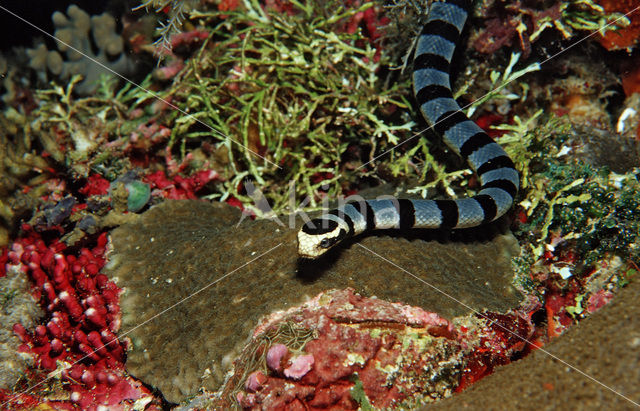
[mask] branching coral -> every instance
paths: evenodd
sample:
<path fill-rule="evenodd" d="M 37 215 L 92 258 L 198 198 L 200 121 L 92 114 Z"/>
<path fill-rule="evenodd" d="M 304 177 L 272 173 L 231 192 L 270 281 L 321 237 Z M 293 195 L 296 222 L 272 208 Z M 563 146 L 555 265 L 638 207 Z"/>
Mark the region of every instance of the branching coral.
<path fill-rule="evenodd" d="M 18 351 L 34 361 L 35 366 L 22 377 L 22 381 L 15 393 L 0 391 L 0 397 L 3 404 L 19 410 L 24 403 L 41 402 L 44 407 L 50 406 L 41 397 L 57 397 L 61 409 L 81 408 L 95 410 L 102 406 L 113 409 L 123 409 L 137 401 L 147 404 L 153 400 L 148 388 L 124 373 L 125 345 L 119 341 L 114 333 L 118 331 L 120 324 L 119 294 L 121 290 L 100 271 L 103 265 L 107 241 L 106 234 L 100 235 L 92 248 L 81 248 L 77 252 L 69 250 L 58 239 L 48 242 L 26 225 L 23 237 L 12 244 L 1 271 L 18 272 L 24 278 L 28 277 L 32 282 L 35 297 L 46 311 L 45 323 L 27 331 L 26 326 L 31 328 L 32 322 L 16 323 L 12 325 L 13 332 L 21 341 Z M 42 372 L 50 372 L 45 380 Z"/>
<path fill-rule="evenodd" d="M 123 39 L 115 32 L 116 21 L 112 16 L 106 13 L 98 16 L 91 16 L 75 5 L 69 5 L 66 15 L 60 12 L 55 12 L 52 17 L 55 28 L 54 36 L 58 39 L 57 44 L 58 51 L 54 50 L 48 50 L 43 43 L 34 49 L 26 50 L 31 59 L 30 66 L 35 69 L 40 71 L 40 75 L 45 78 L 47 70 L 62 80 L 66 80 L 75 75 L 83 75 L 83 81 L 78 84 L 76 91 L 86 94 L 96 90 L 98 77 L 102 74 L 109 74 L 102 66 L 125 76 L 131 69 L 131 64 L 124 51 Z M 92 45 L 92 41 L 96 48 L 96 52 Z"/>

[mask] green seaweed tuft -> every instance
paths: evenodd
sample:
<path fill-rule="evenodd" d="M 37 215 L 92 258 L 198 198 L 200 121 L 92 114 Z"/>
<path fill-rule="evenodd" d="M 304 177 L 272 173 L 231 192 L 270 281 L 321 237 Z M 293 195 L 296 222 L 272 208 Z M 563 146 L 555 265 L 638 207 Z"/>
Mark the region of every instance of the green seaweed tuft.
<path fill-rule="evenodd" d="M 373 411 L 374 409 L 369 400 L 364 389 L 363 383 L 359 378 L 357 374 L 350 375 L 350 381 L 354 382 L 354 386 L 350 389 L 351 396 L 358 404 L 360 408 L 359 409 L 363 411 Z"/>

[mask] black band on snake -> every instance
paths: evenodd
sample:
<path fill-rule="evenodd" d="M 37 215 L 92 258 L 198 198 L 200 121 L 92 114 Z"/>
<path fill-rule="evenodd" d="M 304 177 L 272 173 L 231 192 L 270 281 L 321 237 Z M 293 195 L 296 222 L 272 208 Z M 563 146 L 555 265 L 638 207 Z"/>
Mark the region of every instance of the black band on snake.
<path fill-rule="evenodd" d="M 433 1 L 425 25 L 418 40 L 413 64 L 413 82 L 415 95 L 421 111 L 427 122 L 440 134 L 447 145 L 466 160 L 479 178 L 481 186 L 477 194 L 473 197 L 454 200 L 422 200 L 394 199 L 370 200 L 348 203 L 306 223 L 298 234 L 298 251 L 301 258 L 316 258 L 349 237 L 373 230 L 388 229 L 439 228 L 445 229 L 474 227 L 497 219 L 510 209 L 519 186 L 519 176 L 512 161 L 501 147 L 463 113 L 452 95 L 449 74 L 449 70 L 454 50 L 470 9 L 470 0 Z"/>

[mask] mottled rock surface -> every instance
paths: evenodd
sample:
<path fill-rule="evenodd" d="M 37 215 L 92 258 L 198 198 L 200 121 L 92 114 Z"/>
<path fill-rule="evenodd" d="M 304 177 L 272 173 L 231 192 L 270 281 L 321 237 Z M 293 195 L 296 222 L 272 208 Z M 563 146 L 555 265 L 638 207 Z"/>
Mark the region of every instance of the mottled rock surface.
<path fill-rule="evenodd" d="M 179 402 L 202 386 L 214 391 L 219 387 L 234 357 L 242 347 L 261 316 L 295 305 L 327 289 L 351 287 L 361 294 L 418 306 L 447 318 L 468 313 L 470 309 L 502 312 L 517 305 L 521 295 L 510 285 L 513 275 L 510 259 L 517 251 L 517 244 L 511 235 L 497 235 L 490 241 L 440 243 L 436 241 L 411 240 L 387 236 L 367 237 L 322 260 L 301 265 L 296 254 L 296 230 L 279 226 L 270 221 L 244 221 L 237 227 L 241 212 L 224 204 L 189 201 L 167 201 L 143 214 L 138 220 L 121 226 L 112 233 L 113 250 L 108 267 L 110 275 L 126 290 L 121 299 L 123 315 L 121 334 L 132 338 L 133 348 L 128 354 L 127 369 L 135 376 L 159 388 L 170 402 Z M 377 257 L 357 244 L 373 250 L 418 277 L 421 281 Z M 432 285 L 448 295 L 437 292 L 425 283 Z"/>

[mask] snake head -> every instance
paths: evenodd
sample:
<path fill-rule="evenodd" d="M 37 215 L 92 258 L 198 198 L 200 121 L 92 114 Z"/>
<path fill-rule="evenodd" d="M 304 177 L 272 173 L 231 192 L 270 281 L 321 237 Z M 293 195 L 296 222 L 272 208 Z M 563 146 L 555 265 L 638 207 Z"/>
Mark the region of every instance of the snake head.
<path fill-rule="evenodd" d="M 298 233 L 298 253 L 301 258 L 314 259 L 322 255 L 346 238 L 349 229 L 344 221 L 333 215 L 325 215 L 319 218 L 306 222 Z"/>

